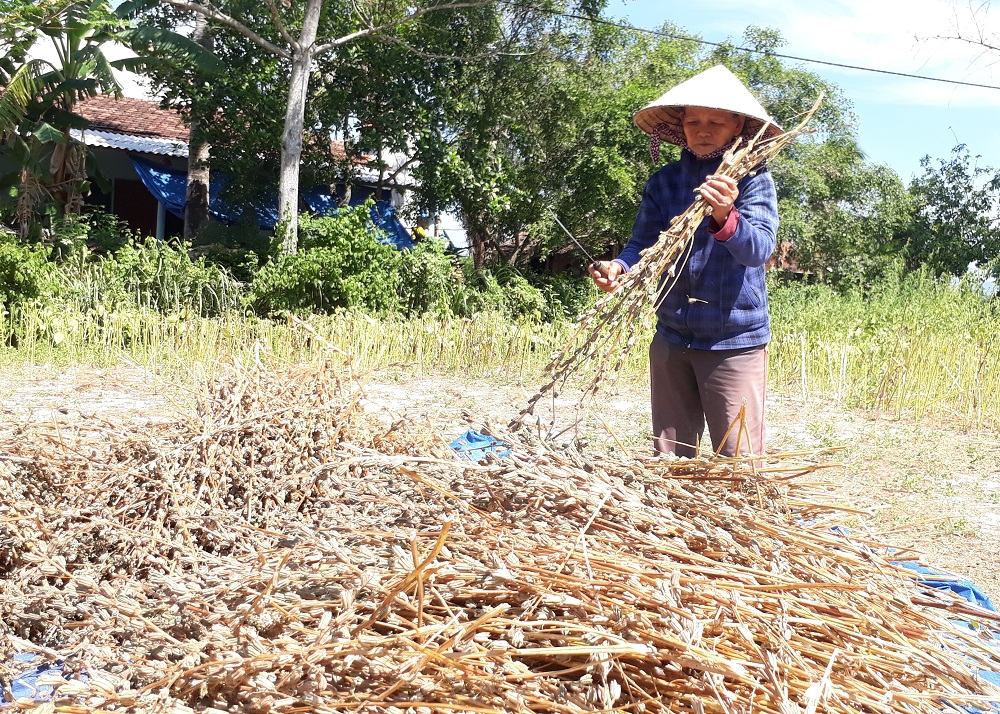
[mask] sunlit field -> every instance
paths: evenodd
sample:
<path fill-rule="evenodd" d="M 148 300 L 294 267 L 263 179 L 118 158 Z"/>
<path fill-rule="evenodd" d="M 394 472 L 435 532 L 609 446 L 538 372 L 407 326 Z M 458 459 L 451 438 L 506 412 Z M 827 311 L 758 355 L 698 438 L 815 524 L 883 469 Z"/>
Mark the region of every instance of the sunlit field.
<path fill-rule="evenodd" d="M 573 323 L 514 322 L 499 315 L 485 314 L 472 318 L 380 317 L 348 312 L 305 319 L 264 320 L 232 310 L 214 318 L 187 317 L 182 311 L 169 314 L 147 309 L 81 309 L 63 305 L 16 307 L 4 315 L 0 328 L 4 346 L 0 353 L 5 363 L 107 366 L 125 361 L 143 366 L 167 378 L 185 380 L 204 373 L 220 360 L 248 363 L 262 348 L 287 361 L 338 360 L 365 374 L 387 369 L 401 374 L 461 376 L 531 384 L 540 382 L 549 356 L 568 336 Z M 1000 424 L 1000 318 L 996 300 L 987 300 L 973 292 L 916 280 L 866 296 L 842 296 L 818 286 L 794 286 L 772 289 L 773 339 L 769 350 L 771 389 L 796 398 L 821 399 L 904 417 L 956 420 L 972 428 Z M 646 378 L 645 350 L 636 349 L 621 377 L 632 381 Z M 635 328 L 650 334 L 652 322 Z"/>

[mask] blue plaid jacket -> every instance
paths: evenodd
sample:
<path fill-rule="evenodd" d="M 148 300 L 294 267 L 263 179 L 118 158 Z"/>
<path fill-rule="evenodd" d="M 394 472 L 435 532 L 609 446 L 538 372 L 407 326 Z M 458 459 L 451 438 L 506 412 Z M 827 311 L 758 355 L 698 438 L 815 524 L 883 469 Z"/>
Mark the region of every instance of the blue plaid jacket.
<path fill-rule="evenodd" d="M 771 339 L 765 281 L 765 263 L 775 248 L 778 223 L 776 190 L 769 170 L 763 169 L 740 181 L 735 209 L 739 214 L 718 231 L 711 234 L 709 226 L 716 227 L 710 216 L 696 229 L 690 257 L 657 309 L 657 328 L 670 342 L 695 349 L 714 350 L 745 348 L 765 344 Z M 685 149 L 679 160 L 661 168 L 647 182 L 630 240 L 617 259 L 628 269 L 639 261 L 641 250 L 653 244 L 674 218 L 684 212 L 695 199 L 695 189 L 718 168 L 720 158 L 701 160 Z"/>

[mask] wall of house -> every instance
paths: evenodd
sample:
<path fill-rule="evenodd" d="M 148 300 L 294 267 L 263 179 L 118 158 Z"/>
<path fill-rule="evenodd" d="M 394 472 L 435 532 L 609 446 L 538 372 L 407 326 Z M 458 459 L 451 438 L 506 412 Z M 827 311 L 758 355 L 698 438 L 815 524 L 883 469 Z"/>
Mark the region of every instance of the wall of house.
<path fill-rule="evenodd" d="M 101 206 L 127 224 L 129 228 L 140 236 L 155 237 L 157 232 L 158 203 L 138 177 L 127 152 L 93 146 L 92 151 L 103 181 L 94 181 L 95 190 L 85 203 Z M 164 237 L 175 237 L 183 234 L 183 220 L 167 212 L 165 218 L 165 228 Z M 176 168 L 186 169 L 187 161 L 183 158 L 165 156 L 141 155 L 145 158 Z"/>
<path fill-rule="evenodd" d="M 97 167 L 98 175 L 91 176 L 92 192 L 85 200 L 86 205 L 99 206 L 122 219 L 134 231 L 141 236 L 156 236 L 158 203 L 141 182 L 126 152 L 98 147 L 90 147 Z M 182 235 L 183 221 L 167 213 L 165 236 Z M 159 156 L 153 159 L 181 168 L 186 168 L 186 159 L 173 157 Z M 11 162 L 0 159 L 0 176 L 18 170 Z"/>

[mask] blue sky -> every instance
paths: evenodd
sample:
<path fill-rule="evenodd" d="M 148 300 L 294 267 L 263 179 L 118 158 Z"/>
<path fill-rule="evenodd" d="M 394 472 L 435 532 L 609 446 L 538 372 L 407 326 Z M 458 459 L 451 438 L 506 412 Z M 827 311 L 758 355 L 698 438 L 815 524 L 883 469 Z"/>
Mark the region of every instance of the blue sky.
<path fill-rule="evenodd" d="M 607 12 L 611 17 L 639 27 L 656 28 L 668 21 L 710 42 L 731 41 L 738 45 L 748 24 L 777 29 L 788 43 L 778 51 L 783 54 L 1000 87 L 1000 53 L 991 55 L 970 44 L 945 38 L 961 34 L 972 37 L 981 30 L 995 38 L 1000 30 L 1000 15 L 988 15 L 988 6 L 974 18 L 971 4 L 937 0 L 716 0 L 707 2 L 652 0 L 609 0 Z M 890 165 L 906 182 L 921 172 L 920 159 L 927 154 L 933 159 L 947 158 L 956 143 L 965 143 L 982 165 L 1000 169 L 1000 89 L 977 89 L 805 63 L 786 61 L 815 73 L 842 89 L 855 108 L 859 141 L 870 161 Z"/>

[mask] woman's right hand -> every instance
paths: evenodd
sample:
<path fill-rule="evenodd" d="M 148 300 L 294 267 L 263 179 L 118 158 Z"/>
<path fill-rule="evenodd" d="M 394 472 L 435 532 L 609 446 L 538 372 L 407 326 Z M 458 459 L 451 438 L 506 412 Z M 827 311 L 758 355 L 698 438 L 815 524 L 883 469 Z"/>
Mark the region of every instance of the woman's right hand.
<path fill-rule="evenodd" d="M 620 263 L 612 261 L 595 261 L 588 266 L 588 270 L 594 282 L 598 288 L 605 292 L 612 292 L 618 288 L 618 278 L 625 271 Z"/>

